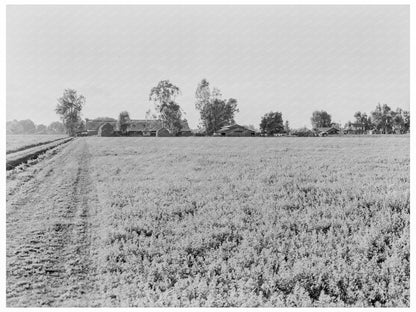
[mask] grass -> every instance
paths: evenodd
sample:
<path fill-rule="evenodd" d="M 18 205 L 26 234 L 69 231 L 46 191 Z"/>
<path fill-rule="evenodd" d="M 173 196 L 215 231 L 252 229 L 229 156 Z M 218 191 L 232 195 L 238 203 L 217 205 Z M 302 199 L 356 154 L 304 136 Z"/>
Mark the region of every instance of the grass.
<path fill-rule="evenodd" d="M 26 148 L 38 145 L 39 144 L 53 141 L 62 138 L 67 137 L 67 135 L 6 135 L 6 153 L 9 153 Z"/>
<path fill-rule="evenodd" d="M 281 138 L 86 138 L 92 158 L 89 170 L 99 201 L 96 230 L 102 238 L 99 254 L 94 261 L 100 276 L 100 289 L 104 305 L 131 306 L 409 306 L 409 216 L 410 210 L 409 195 L 409 137 Z"/>

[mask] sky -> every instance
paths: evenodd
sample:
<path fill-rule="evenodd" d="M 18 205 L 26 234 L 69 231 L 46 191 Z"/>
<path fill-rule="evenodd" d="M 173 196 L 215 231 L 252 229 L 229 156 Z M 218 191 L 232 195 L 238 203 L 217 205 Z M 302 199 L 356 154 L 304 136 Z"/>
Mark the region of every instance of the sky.
<path fill-rule="evenodd" d="M 185 113 L 191 128 L 196 128 L 199 121 L 199 113 L 195 108 L 195 90 L 201 79 L 206 78 L 212 87 L 219 88 L 225 98 L 237 98 L 239 111 L 234 118 L 238 124 L 259 126 L 262 115 L 272 111 L 279 111 L 292 128 L 311 127 L 310 118 L 314 110 L 326 110 L 335 122 L 343 123 L 353 119 L 356 111 L 371 112 L 378 103 L 385 103 L 394 108 L 410 109 L 410 51 L 409 6 L 210 6 L 27 6 L 8 5 L 6 13 L 6 120 L 32 119 L 36 124 L 48 124 L 59 119 L 54 110 L 58 99 L 68 87 L 74 89 L 87 98 L 82 114 L 82 118 L 110 117 L 117 118 L 120 111 L 127 110 L 133 119 L 143 119 L 148 109 L 154 109 L 154 104 L 149 101 L 150 90 L 161 80 L 169 80 L 180 88 L 182 94 L 176 98 Z"/>

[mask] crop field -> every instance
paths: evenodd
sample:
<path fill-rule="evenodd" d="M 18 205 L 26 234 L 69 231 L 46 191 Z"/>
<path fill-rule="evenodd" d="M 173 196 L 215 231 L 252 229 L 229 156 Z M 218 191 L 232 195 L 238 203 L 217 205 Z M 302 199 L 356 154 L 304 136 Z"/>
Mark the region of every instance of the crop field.
<path fill-rule="evenodd" d="M 375 137 L 279 138 L 110 138 L 96 137 L 78 138 L 59 148 L 59 152 L 27 168 L 8 171 L 7 176 L 7 306 L 209 306 L 214 307 L 237 306 L 409 306 L 410 252 L 410 173 L 409 136 L 380 136 Z"/>
<path fill-rule="evenodd" d="M 20 150 L 40 144 L 53 141 L 62 138 L 67 137 L 67 135 L 6 135 L 6 153 L 10 153 L 15 151 Z"/>

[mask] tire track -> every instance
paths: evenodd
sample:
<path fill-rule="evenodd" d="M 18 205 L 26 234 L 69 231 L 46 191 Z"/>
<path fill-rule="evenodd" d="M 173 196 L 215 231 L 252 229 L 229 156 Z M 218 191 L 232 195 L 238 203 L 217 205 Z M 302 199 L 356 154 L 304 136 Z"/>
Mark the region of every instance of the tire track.
<path fill-rule="evenodd" d="M 96 286 L 94 280 L 96 275 L 91 262 L 91 207 L 95 204 L 96 196 L 90 182 L 89 167 L 91 157 L 86 141 L 84 139 L 73 142 L 56 157 L 47 163 L 37 175 L 14 194 L 7 199 L 7 284 L 6 288 L 7 300 L 7 306 L 88 306 L 93 304 L 90 295 Z"/>

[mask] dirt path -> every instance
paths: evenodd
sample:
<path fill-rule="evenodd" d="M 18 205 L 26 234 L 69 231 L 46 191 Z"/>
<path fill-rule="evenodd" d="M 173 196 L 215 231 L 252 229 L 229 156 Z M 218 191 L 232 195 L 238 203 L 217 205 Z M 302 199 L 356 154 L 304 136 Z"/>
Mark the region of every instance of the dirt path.
<path fill-rule="evenodd" d="M 24 172 L 8 178 L 7 185 L 7 272 L 7 306 L 94 306 L 94 293 L 97 288 L 96 275 L 96 268 L 92 263 L 93 254 L 92 241 L 91 218 L 96 212 L 96 194 L 90 183 L 89 166 L 91 156 L 85 139 L 77 139 L 61 150 L 57 155 L 45 160 Z M 16 179 L 24 179 L 24 183 L 15 183 Z"/>

